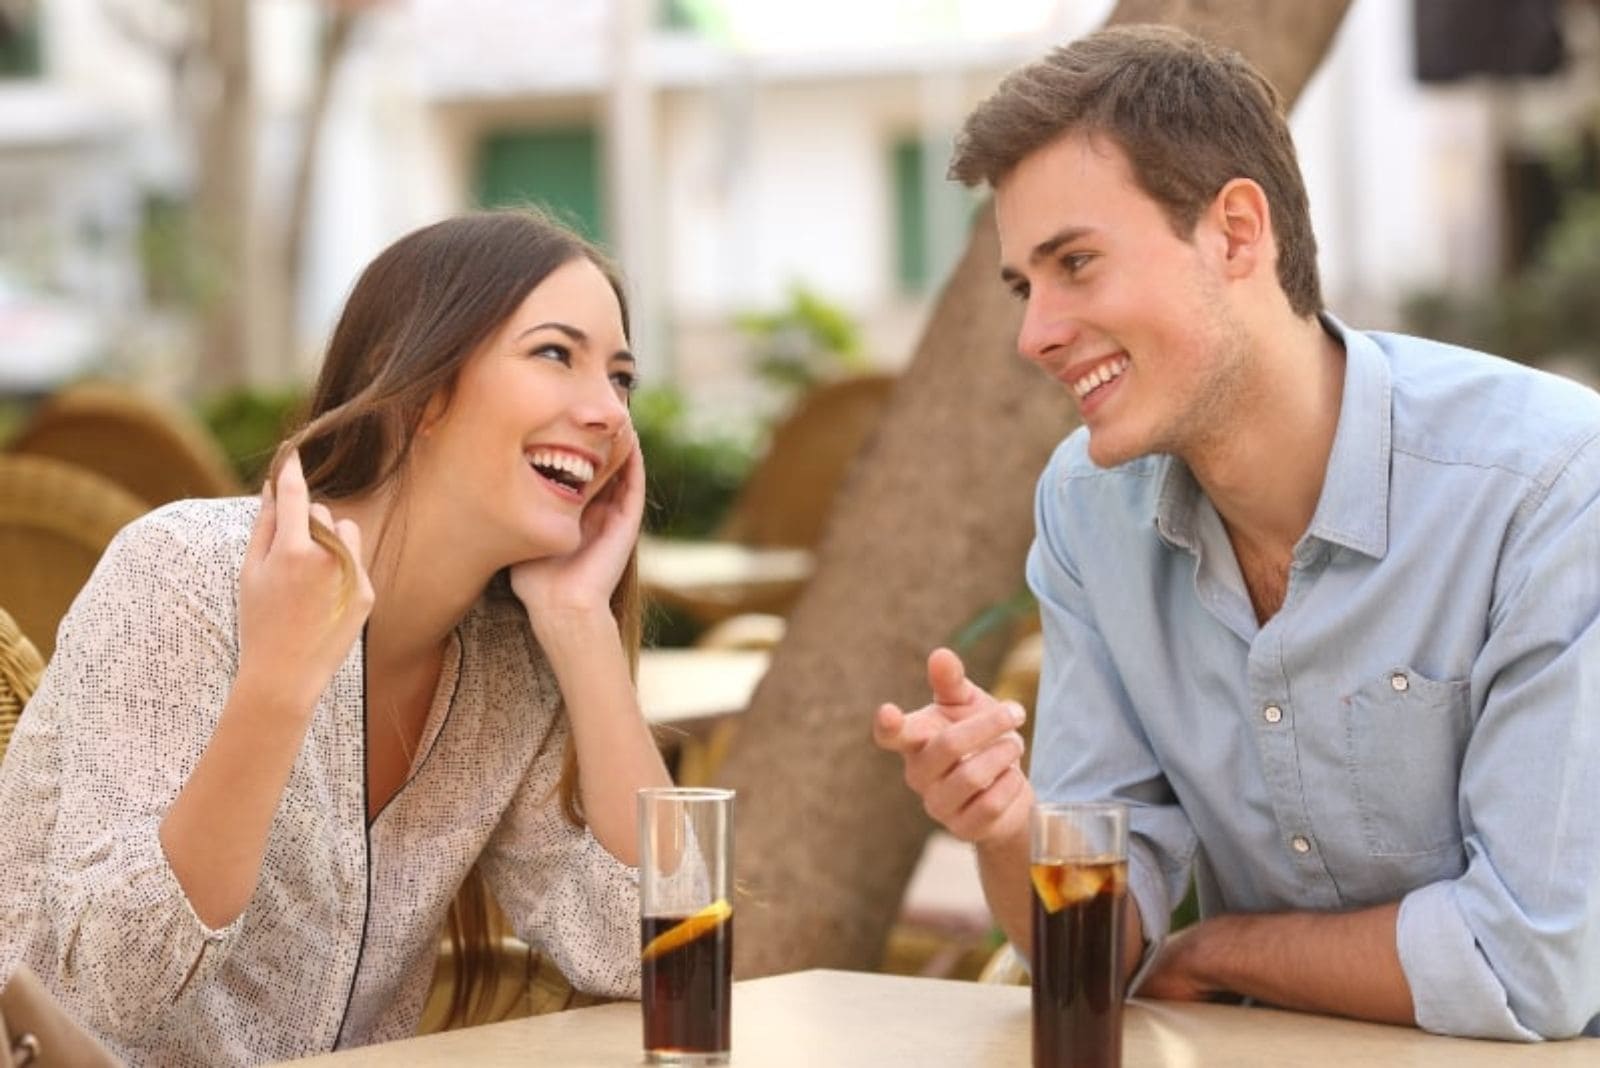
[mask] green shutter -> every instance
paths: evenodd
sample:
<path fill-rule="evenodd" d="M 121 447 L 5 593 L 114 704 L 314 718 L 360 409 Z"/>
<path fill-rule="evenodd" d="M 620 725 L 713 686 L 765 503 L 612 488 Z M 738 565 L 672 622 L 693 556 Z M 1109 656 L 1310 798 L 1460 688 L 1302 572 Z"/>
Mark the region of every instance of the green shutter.
<path fill-rule="evenodd" d="M 538 204 L 597 244 L 605 239 L 605 224 L 601 199 L 599 154 L 596 132 L 592 126 L 492 132 L 481 144 L 477 177 L 477 202 L 485 208 Z"/>
<path fill-rule="evenodd" d="M 42 73 L 42 51 L 41 47 L 39 17 L 35 10 L 19 16 L 13 15 L 5 18 L 3 27 L 0 31 L 0 78 L 37 77 Z"/>
<path fill-rule="evenodd" d="M 920 140 L 902 140 L 895 144 L 892 151 L 896 234 L 896 277 L 903 290 L 914 293 L 923 291 L 929 282 L 928 245 L 926 229 L 926 209 L 923 178 L 923 148 Z"/>

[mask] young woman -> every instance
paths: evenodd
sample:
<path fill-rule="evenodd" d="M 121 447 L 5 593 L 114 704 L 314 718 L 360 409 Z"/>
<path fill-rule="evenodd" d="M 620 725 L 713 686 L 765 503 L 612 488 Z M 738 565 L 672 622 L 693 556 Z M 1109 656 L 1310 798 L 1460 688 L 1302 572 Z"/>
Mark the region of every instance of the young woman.
<path fill-rule="evenodd" d="M 283 448 L 260 498 L 180 502 L 154 512 L 119 534 L 63 625 L 56 652 L 0 770 L 0 977 L 25 962 L 76 1016 L 133 1063 L 209 1065 L 277 1060 L 413 1034 L 420 1017 L 446 913 L 463 882 L 484 879 L 520 934 L 551 957 L 580 990 L 635 996 L 638 984 L 635 789 L 669 782 L 631 687 L 639 614 L 632 562 L 645 478 L 627 408 L 635 374 L 620 283 L 593 248 L 547 220 L 516 212 L 457 217 L 408 235 L 380 255 L 359 279 L 331 341 L 306 424 Z"/>

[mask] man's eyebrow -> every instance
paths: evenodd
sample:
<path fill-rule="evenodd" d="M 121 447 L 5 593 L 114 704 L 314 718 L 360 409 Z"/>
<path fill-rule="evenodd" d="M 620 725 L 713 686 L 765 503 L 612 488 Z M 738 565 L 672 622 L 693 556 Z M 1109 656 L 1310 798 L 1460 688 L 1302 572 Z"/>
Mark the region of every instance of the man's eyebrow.
<path fill-rule="evenodd" d="M 1062 228 L 1033 247 L 1028 256 L 1029 265 L 1035 264 L 1054 255 L 1060 248 L 1093 233 L 1093 227 L 1074 225 Z M 1022 279 L 1021 273 L 1011 266 L 1002 266 L 1000 273 L 1001 280 L 1008 284 L 1014 284 Z"/>

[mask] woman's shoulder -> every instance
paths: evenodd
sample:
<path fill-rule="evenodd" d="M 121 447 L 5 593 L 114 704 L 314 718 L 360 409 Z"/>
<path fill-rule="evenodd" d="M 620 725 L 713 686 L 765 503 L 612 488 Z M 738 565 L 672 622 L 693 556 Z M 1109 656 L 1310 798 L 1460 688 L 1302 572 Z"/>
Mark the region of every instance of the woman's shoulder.
<path fill-rule="evenodd" d="M 182 499 L 162 506 L 138 518 L 121 530 L 108 549 L 103 563 L 112 566 L 160 565 L 181 563 L 188 569 L 221 566 L 232 571 L 241 561 L 260 507 L 259 499 L 254 497 Z"/>

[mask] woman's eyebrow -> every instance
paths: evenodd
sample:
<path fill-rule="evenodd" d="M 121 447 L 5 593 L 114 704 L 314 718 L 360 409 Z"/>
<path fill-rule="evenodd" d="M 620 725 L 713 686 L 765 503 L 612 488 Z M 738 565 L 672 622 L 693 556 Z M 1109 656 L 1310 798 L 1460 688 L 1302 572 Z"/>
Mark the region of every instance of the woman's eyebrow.
<path fill-rule="evenodd" d="M 528 327 L 517 336 L 517 341 L 530 334 L 545 329 L 554 329 L 564 334 L 578 344 L 588 344 L 588 335 L 579 328 L 557 321 L 550 321 L 541 323 Z"/>

